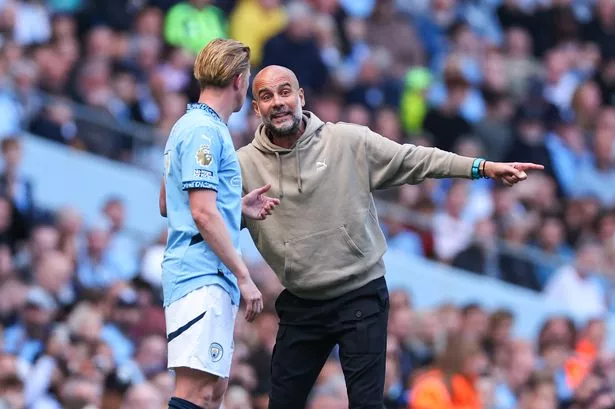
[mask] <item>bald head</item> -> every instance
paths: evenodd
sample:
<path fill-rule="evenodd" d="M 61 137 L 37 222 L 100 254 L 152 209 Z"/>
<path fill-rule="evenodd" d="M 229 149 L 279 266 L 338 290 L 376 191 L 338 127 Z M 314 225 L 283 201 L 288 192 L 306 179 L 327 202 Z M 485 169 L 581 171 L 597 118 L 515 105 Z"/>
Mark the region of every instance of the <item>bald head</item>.
<path fill-rule="evenodd" d="M 305 103 L 303 89 L 300 88 L 296 75 L 287 68 L 273 65 L 265 67 L 255 76 L 253 84 L 253 106 L 256 113 L 265 126 L 267 133 L 275 138 L 284 138 L 288 141 L 298 139 L 303 131 L 302 127 L 303 107 Z"/>
<path fill-rule="evenodd" d="M 252 90 L 255 97 L 256 98 L 260 89 L 267 86 L 267 84 L 278 83 L 289 83 L 293 89 L 299 89 L 299 84 L 298 79 L 293 71 L 285 67 L 277 65 L 271 65 L 262 69 L 254 78 Z"/>

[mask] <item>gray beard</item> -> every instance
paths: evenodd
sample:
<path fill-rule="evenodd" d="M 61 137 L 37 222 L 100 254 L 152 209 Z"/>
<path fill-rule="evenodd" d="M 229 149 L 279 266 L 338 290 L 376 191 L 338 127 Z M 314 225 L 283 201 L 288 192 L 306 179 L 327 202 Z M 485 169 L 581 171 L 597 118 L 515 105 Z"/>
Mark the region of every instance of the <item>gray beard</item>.
<path fill-rule="evenodd" d="M 265 125 L 266 133 L 272 138 L 286 138 L 295 135 L 300 129 L 302 118 L 293 117 L 293 126 L 283 129 L 278 129 L 273 126 L 274 125 L 268 124 Z"/>

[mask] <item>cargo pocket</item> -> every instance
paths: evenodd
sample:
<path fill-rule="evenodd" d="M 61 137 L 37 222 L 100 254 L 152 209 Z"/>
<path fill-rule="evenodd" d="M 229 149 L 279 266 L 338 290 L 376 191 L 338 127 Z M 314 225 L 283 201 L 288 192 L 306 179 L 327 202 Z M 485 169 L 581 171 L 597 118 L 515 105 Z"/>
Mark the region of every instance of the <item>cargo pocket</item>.
<path fill-rule="evenodd" d="M 341 326 L 344 329 L 338 339 L 342 353 L 346 355 L 354 355 L 377 354 L 382 353 L 386 347 L 387 315 L 387 309 L 382 303 L 380 297 L 373 297 L 351 305 L 347 305 L 340 314 Z"/>

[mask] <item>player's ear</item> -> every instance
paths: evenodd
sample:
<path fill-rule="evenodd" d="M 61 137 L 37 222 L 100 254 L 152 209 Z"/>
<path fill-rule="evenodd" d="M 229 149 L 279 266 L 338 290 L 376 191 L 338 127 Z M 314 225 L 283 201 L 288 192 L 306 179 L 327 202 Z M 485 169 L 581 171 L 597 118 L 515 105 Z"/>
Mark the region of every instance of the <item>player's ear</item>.
<path fill-rule="evenodd" d="M 303 108 L 305 105 L 304 89 L 303 88 L 299 88 L 298 92 L 301 106 Z"/>
<path fill-rule="evenodd" d="M 235 76 L 233 80 L 233 88 L 236 90 L 240 90 L 241 88 L 242 83 L 244 75 L 245 74 L 241 73 Z"/>

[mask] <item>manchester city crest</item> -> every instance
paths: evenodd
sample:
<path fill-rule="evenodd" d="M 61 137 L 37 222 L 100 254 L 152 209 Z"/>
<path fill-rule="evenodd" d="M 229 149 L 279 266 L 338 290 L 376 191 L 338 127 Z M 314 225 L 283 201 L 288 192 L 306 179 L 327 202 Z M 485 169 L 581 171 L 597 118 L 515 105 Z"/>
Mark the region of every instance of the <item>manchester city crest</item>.
<path fill-rule="evenodd" d="M 213 362 L 217 362 L 221 360 L 223 356 L 223 350 L 222 346 L 218 343 L 212 343 L 210 346 L 209 351 L 210 357 Z"/>

